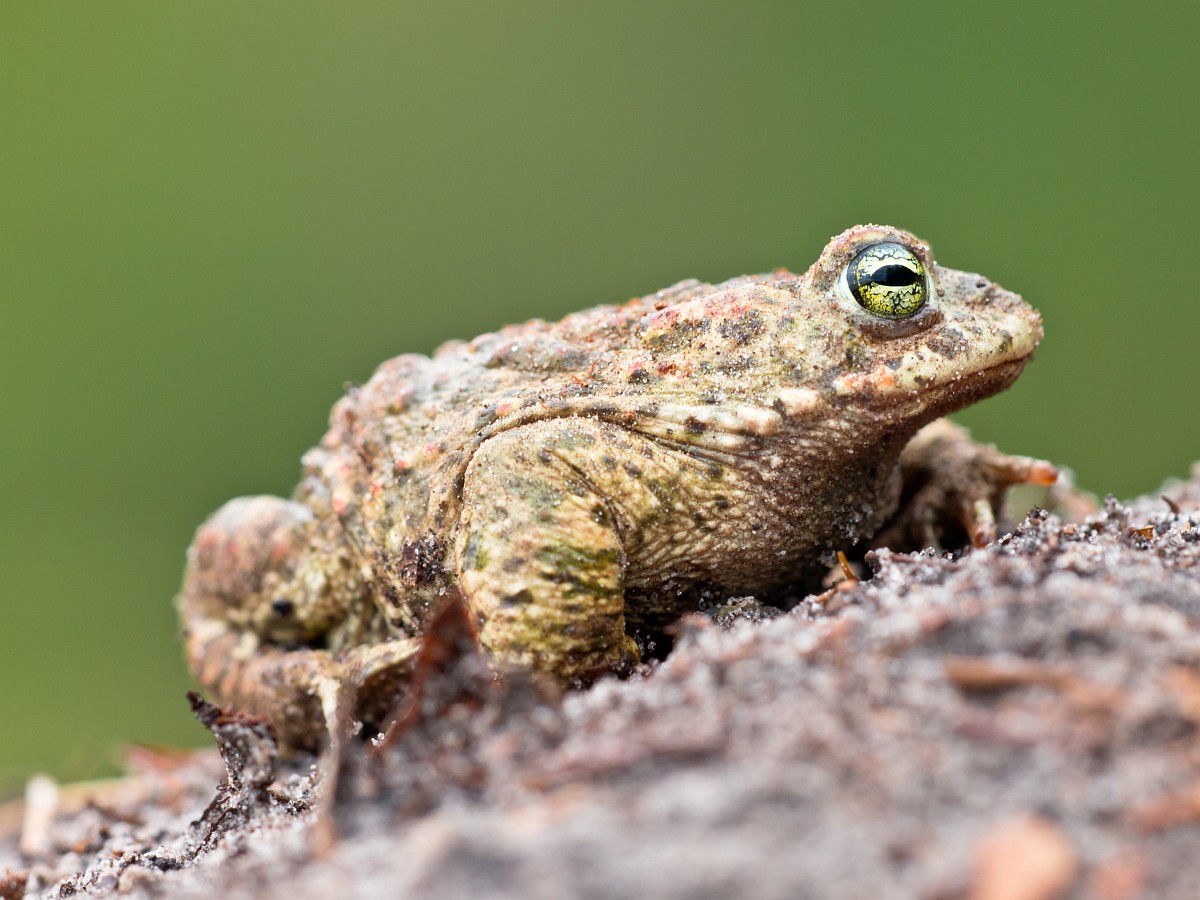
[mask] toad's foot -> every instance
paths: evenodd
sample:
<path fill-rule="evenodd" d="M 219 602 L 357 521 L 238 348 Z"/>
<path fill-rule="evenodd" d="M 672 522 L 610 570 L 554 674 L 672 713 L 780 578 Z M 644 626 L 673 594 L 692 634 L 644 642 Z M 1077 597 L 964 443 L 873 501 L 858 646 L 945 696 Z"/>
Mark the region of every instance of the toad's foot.
<path fill-rule="evenodd" d="M 267 717 L 274 724 L 282 750 L 289 752 L 299 749 L 316 750 L 328 736 L 345 729 L 347 701 L 352 719 L 382 725 L 403 697 L 420 642 L 412 637 L 350 648 L 338 654 L 306 647 L 285 648 L 262 641 L 257 636 L 231 628 L 226 623 L 193 621 L 186 632 L 188 659 L 199 683 L 225 706 Z"/>
<path fill-rule="evenodd" d="M 904 450 L 900 465 L 903 488 L 901 504 L 893 520 L 872 540 L 872 546 L 912 549 L 960 545 L 967 540 L 977 548 L 988 543 L 996 537 L 996 517 L 1009 487 L 1020 484 L 1053 485 L 1058 477 L 1058 470 L 1048 462 L 1030 457 L 1006 455 L 990 445 L 975 444 L 964 429 L 944 419 L 934 422 L 919 431 Z"/>
<path fill-rule="evenodd" d="M 231 500 L 201 526 L 190 554 L 185 588 L 177 601 L 183 623 L 188 662 L 200 685 L 223 705 L 266 717 L 274 724 L 283 750 L 314 749 L 348 717 L 381 726 L 404 691 L 420 642 L 413 638 L 380 636 L 373 641 L 357 642 L 340 636 L 359 632 L 370 596 L 337 551 L 336 520 L 317 520 L 304 504 L 266 496 Z"/>

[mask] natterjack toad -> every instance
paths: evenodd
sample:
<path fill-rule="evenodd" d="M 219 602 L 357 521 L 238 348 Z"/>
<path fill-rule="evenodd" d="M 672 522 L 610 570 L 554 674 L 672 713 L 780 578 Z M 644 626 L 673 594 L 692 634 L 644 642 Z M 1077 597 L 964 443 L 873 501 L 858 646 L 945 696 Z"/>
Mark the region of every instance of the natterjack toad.
<path fill-rule="evenodd" d="M 919 428 L 1013 383 L 1043 334 L 1038 314 L 1022 300 L 980 276 L 939 267 L 922 241 L 893 227 L 859 226 L 836 237 L 803 276 L 782 270 L 712 285 L 689 281 L 623 305 L 592 308 L 554 323 L 534 321 L 440 348 L 433 356 L 397 356 L 337 403 L 322 443 L 304 457 L 304 476 L 292 500 L 258 496 L 230 501 L 201 526 L 191 549 L 179 605 L 192 672 L 220 701 L 269 717 L 289 745 L 313 745 L 332 717 L 339 690 L 354 697 L 357 717 L 378 723 L 401 692 L 423 627 L 447 594 L 460 592 L 477 622 L 480 641 L 498 666 L 528 666 L 569 684 L 630 668 L 640 658 L 634 635 L 657 631 L 682 614 L 726 597 L 752 594 L 765 599 L 817 580 L 836 554 L 877 533 L 897 511 L 905 471 L 937 486 L 941 460 L 950 467 L 939 488 L 922 493 L 955 515 L 979 541 L 988 536 L 993 503 L 1007 484 L 1053 477 L 1049 465 L 968 444 L 961 433 L 936 426 L 904 452 Z M 940 512 L 916 502 L 904 514 L 919 526 Z"/>

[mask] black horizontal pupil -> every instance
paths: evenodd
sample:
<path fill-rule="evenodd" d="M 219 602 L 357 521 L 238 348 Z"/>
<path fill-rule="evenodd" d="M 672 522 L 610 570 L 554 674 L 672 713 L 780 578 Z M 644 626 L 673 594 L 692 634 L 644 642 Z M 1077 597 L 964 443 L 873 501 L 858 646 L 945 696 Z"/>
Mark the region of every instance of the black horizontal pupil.
<path fill-rule="evenodd" d="M 917 273 L 905 266 L 892 264 L 879 267 L 870 274 L 869 281 L 876 284 L 893 287 L 902 287 L 914 284 L 917 279 Z"/>

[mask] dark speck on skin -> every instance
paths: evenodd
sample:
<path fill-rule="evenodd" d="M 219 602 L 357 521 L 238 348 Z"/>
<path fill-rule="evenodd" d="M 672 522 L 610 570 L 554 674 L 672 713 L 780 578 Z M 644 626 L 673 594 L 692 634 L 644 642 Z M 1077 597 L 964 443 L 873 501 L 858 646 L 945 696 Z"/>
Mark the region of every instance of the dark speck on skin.
<path fill-rule="evenodd" d="M 753 309 L 743 314 L 721 320 L 718 326 L 718 330 L 721 336 L 735 345 L 744 345 L 763 333 L 766 327 L 763 321 L 762 314 L 757 310 Z"/>
<path fill-rule="evenodd" d="M 926 343 L 930 350 L 948 359 L 955 359 L 968 348 L 960 330 L 947 328 L 940 334 L 929 338 Z"/>
<path fill-rule="evenodd" d="M 532 599 L 532 594 L 528 589 L 524 589 L 515 593 L 503 596 L 500 600 L 501 606 L 508 607 L 523 605 L 529 603 Z"/>

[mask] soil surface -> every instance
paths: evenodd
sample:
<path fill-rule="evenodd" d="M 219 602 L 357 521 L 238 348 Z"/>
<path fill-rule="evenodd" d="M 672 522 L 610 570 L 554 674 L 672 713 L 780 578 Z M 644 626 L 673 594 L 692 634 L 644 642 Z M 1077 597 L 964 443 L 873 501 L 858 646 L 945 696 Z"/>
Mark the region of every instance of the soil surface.
<path fill-rule="evenodd" d="M 644 674 L 562 697 L 526 677 L 496 681 L 473 649 L 462 611 L 452 604 L 443 614 L 419 664 L 415 695 L 383 742 L 340 741 L 320 759 L 277 760 L 266 724 L 192 699 L 197 716 L 213 734 L 220 753 L 134 752 L 129 778 L 105 784 L 64 786 L 34 778 L 23 801 L 0 808 L 0 897 L 429 897 L 796 897 L 1018 900 L 1064 897 L 1196 897 L 1200 868 L 1200 475 L 1126 506 L 1112 501 L 1086 522 L 1072 523 L 1036 510 L 1009 534 L 983 549 L 951 557 L 883 551 L 867 556 L 871 579 L 842 584 L 783 613 L 747 600 L 683 621 L 668 659 Z"/>

